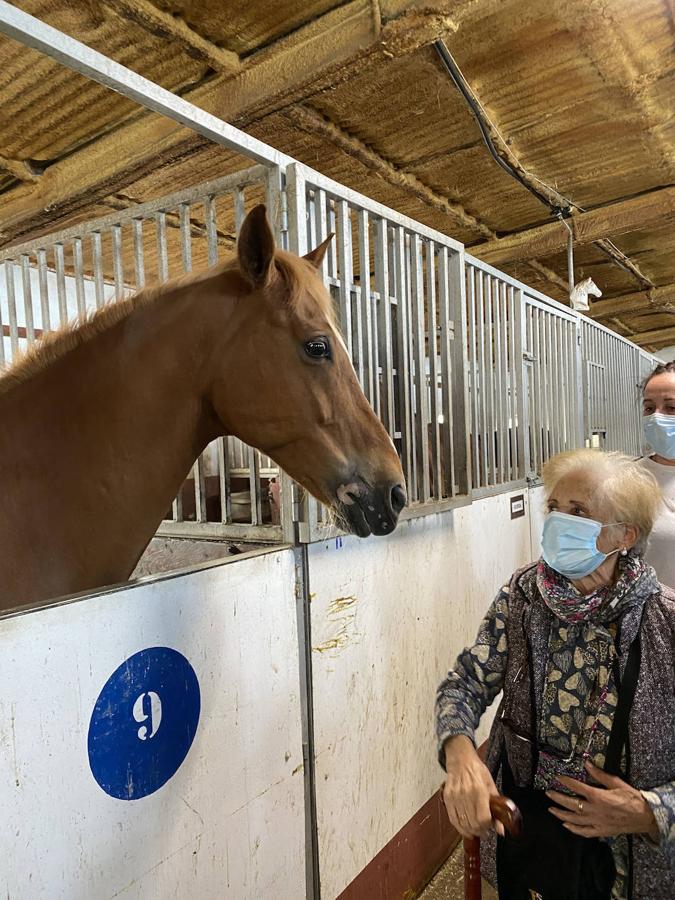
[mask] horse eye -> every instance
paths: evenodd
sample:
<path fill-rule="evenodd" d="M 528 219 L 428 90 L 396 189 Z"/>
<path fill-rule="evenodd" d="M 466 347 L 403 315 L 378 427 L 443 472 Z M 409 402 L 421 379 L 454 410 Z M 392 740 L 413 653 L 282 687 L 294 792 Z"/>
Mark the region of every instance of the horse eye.
<path fill-rule="evenodd" d="M 304 346 L 305 351 L 308 356 L 314 359 L 331 358 L 330 346 L 327 340 L 322 338 L 307 341 Z"/>

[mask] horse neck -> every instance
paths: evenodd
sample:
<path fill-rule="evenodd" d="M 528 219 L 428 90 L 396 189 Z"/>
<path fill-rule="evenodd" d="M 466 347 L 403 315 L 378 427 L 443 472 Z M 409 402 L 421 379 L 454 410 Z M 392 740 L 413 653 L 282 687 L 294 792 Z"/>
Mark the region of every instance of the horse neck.
<path fill-rule="evenodd" d="M 0 398 L 4 432 L 0 443 L 0 465 L 5 474 L 5 488 L 13 494 L 0 511 L 0 551 L 13 553 L 22 576 L 14 587 L 25 592 L 29 570 L 35 571 L 34 588 L 26 599 L 37 600 L 124 580 L 129 576 L 200 451 L 221 431 L 205 395 L 210 375 L 201 363 L 215 356 L 207 345 L 216 325 L 209 318 L 215 305 L 202 302 L 203 290 L 187 288 L 131 312 L 129 316 L 61 357 L 40 373 Z M 43 565 L 35 565 L 35 547 L 39 547 Z M 6 604 L 0 575 L 0 605 Z M 221 314 L 219 326 L 226 324 Z"/>

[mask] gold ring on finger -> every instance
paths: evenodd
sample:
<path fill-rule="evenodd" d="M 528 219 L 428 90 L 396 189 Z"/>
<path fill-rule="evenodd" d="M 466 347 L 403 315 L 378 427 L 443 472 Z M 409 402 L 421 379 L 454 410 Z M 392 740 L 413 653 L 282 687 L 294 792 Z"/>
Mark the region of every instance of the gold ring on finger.
<path fill-rule="evenodd" d="M 578 811 L 581 815 L 583 813 L 583 809 L 584 803 L 583 805 L 583 800 L 579 799 L 578 799 L 577 803 L 578 807 Z"/>

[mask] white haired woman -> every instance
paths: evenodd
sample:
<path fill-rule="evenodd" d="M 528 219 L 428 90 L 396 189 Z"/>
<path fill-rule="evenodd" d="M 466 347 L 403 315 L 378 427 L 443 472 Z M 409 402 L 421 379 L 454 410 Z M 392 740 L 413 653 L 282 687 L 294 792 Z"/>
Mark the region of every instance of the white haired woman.
<path fill-rule="evenodd" d="M 462 836 L 487 836 L 492 827 L 488 799 L 497 792 L 495 778 L 522 809 L 525 835 L 519 842 L 505 837 L 497 840 L 496 877 L 500 899 L 521 900 L 672 900 L 675 896 L 675 594 L 662 586 L 641 557 L 661 498 L 654 478 L 639 461 L 617 453 L 580 450 L 554 456 L 543 469 L 548 511 L 542 536 L 543 556 L 538 562 L 515 573 L 495 599 L 482 623 L 475 644 L 460 654 L 455 667 L 438 688 L 436 710 L 440 760 L 447 772 L 443 796 L 450 820 Z M 480 760 L 474 745 L 474 733 L 483 712 L 503 688 L 503 698 L 490 735 L 487 765 Z M 487 870 L 494 877 L 493 840 L 486 840 Z"/>

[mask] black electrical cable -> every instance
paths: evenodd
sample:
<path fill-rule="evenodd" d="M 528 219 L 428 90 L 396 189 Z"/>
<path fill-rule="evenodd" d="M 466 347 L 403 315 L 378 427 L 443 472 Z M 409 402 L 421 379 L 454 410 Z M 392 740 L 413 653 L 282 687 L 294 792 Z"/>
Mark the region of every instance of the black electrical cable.
<path fill-rule="evenodd" d="M 495 162 L 508 174 L 516 180 L 549 209 L 553 216 L 562 221 L 570 216 L 573 207 L 584 213 L 586 210 L 563 197 L 568 205 L 564 206 L 553 203 L 546 195 L 524 180 L 520 173 L 515 169 L 498 153 L 491 136 L 483 120 L 485 113 L 479 108 L 465 79 L 443 41 L 439 39 L 433 43 L 438 55 L 453 83 L 464 98 L 471 111 L 480 131 L 485 144 Z M 593 242 L 598 249 L 603 252 L 618 266 L 649 287 L 654 286 L 622 261 L 628 259 L 625 254 L 608 239 L 604 239 L 608 246 L 604 247 L 598 242 Z"/>
<path fill-rule="evenodd" d="M 517 171 L 510 166 L 498 153 L 483 120 L 477 105 L 462 74 L 442 40 L 434 41 L 434 46 L 449 76 L 466 101 L 473 114 L 487 148 L 495 162 L 512 177 L 517 180 L 541 202 L 545 204 L 556 217 L 560 217 L 566 213 L 569 214 L 569 207 L 565 208 L 552 204 L 546 196 L 524 180 Z"/>

